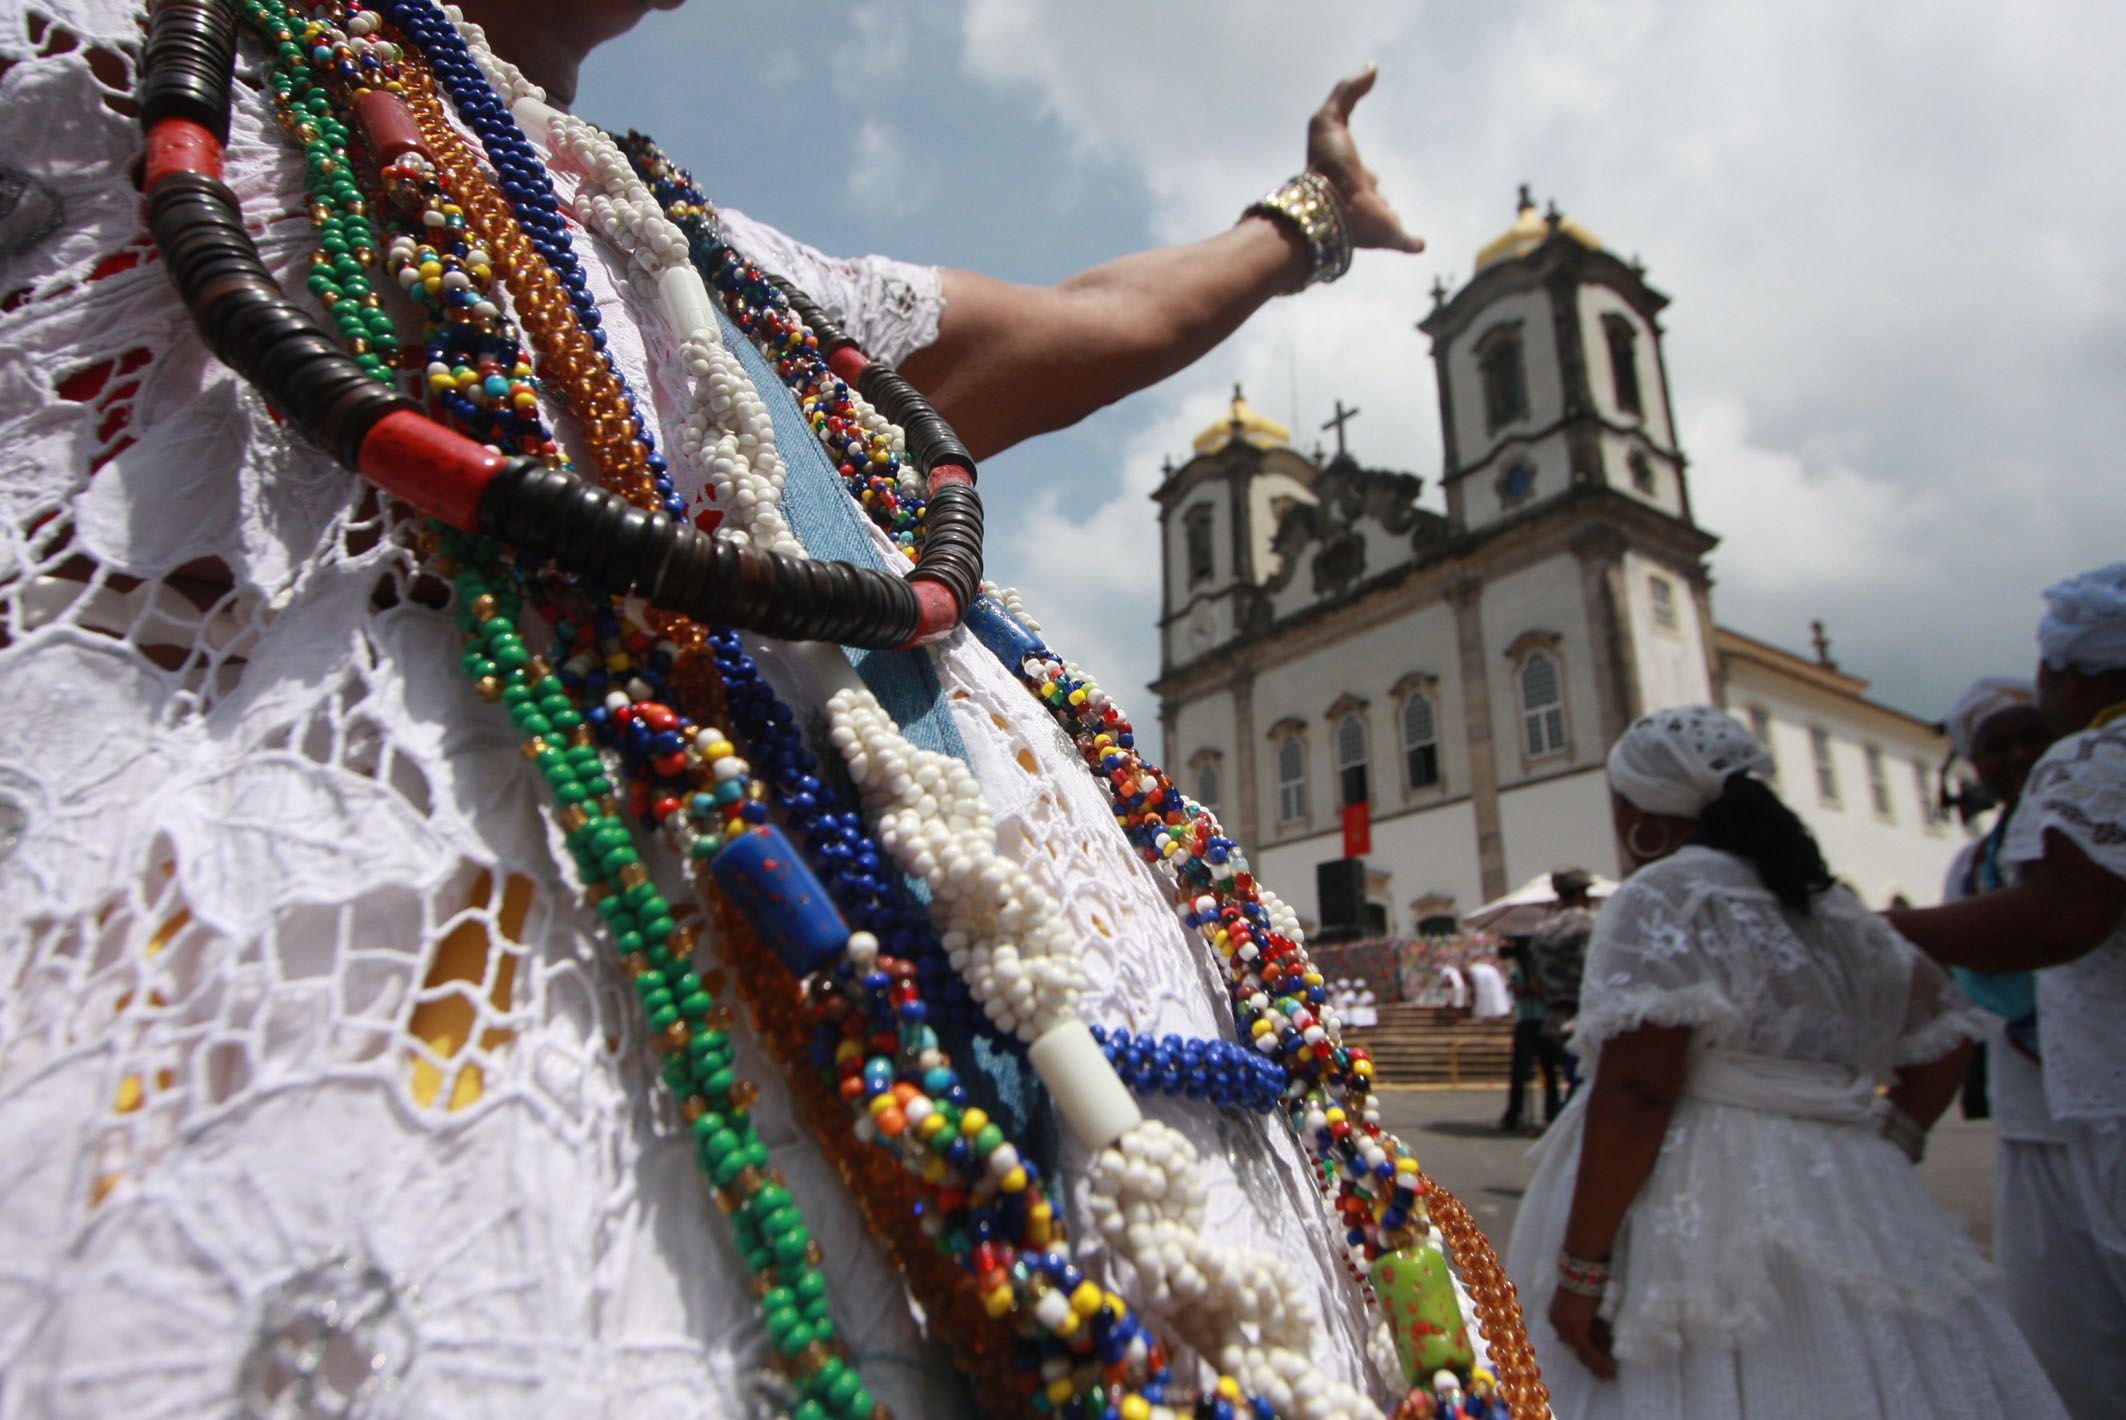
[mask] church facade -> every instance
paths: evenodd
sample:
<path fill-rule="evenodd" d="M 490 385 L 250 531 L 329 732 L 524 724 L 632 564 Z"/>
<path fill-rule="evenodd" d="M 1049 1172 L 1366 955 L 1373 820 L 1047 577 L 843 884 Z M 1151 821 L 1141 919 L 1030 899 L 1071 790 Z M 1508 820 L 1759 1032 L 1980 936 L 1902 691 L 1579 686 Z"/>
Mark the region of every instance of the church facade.
<path fill-rule="evenodd" d="M 1383 931 L 1413 933 L 1422 918 L 1471 908 L 1557 866 L 1578 865 L 1615 877 L 1621 865 L 1602 769 L 1608 746 L 1644 710 L 1684 702 L 1723 703 L 1760 727 L 1782 762 L 1781 790 L 1817 831 L 1835 868 L 1869 899 L 1931 901 L 1961 836 L 1935 814 L 1926 771 L 1946 749 L 1932 726 L 1866 699 L 1866 682 L 1716 625 L 1707 563 L 1718 539 L 1696 523 L 1672 413 L 1658 317 L 1667 299 L 1574 222 L 1537 212 L 1525 193 L 1515 225 L 1481 251 L 1473 278 L 1451 296 L 1441 287 L 1419 328 L 1431 338 L 1443 435 L 1444 514 L 1417 506 L 1422 481 L 1406 472 L 1364 467 L 1341 449 L 1328 459 L 1298 453 L 1287 430 L 1251 409 L 1237 389 L 1229 418 L 1204 432 L 1155 493 L 1162 527 L 1161 714 L 1167 764 L 1185 790 L 1212 808 L 1306 921 L 1320 921 L 1315 865 L 1344 856 L 1346 808 L 1366 805 L 1366 900 Z"/>

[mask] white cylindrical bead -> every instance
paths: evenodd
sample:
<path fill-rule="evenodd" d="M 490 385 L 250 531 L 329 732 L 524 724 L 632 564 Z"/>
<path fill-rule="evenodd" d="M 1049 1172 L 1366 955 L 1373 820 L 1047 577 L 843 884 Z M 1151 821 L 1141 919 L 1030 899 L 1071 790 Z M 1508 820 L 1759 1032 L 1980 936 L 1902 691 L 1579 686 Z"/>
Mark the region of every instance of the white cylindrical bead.
<path fill-rule="evenodd" d="M 1083 1021 L 1071 1020 L 1046 1030 L 1027 1050 L 1030 1062 L 1083 1145 L 1091 1152 L 1107 1148 L 1143 1119 L 1135 1100 L 1107 1060 Z"/>
<path fill-rule="evenodd" d="M 533 142 L 543 147 L 550 147 L 549 128 L 559 112 L 539 99 L 525 95 L 511 104 L 511 112 L 518 125 Z"/>
<path fill-rule="evenodd" d="M 691 265 L 674 265 L 665 268 L 656 278 L 660 303 L 674 334 L 683 339 L 701 330 L 718 331 L 714 304 L 700 275 Z"/>

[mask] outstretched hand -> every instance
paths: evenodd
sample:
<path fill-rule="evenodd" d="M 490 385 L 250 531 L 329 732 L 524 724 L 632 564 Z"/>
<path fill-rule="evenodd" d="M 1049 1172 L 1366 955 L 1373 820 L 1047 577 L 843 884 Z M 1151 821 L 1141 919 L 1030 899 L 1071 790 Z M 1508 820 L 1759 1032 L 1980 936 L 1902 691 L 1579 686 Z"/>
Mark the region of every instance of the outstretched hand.
<path fill-rule="evenodd" d="M 1307 133 L 1307 166 L 1327 179 L 1343 202 L 1353 245 L 1363 248 L 1379 248 L 1415 253 L 1425 250 L 1424 240 L 1406 230 L 1396 212 L 1380 192 L 1376 175 L 1362 162 L 1348 124 L 1357 101 L 1371 90 L 1377 77 L 1377 66 L 1371 65 L 1336 84 L 1322 106 L 1310 117 Z"/>

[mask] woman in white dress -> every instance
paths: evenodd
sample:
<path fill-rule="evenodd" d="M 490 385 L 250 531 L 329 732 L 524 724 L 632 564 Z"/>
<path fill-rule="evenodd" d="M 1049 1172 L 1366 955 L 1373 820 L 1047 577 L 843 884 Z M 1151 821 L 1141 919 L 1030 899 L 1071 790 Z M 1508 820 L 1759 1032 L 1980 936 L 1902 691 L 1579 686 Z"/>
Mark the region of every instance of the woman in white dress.
<path fill-rule="evenodd" d="M 1807 830 L 1756 776 L 1771 760 L 1731 715 L 1688 706 L 1640 719 L 1608 760 L 1619 833 L 1639 869 L 1607 904 L 1591 941 L 1577 1039 L 1593 1078 L 1534 1153 L 1538 1163 L 1509 1246 L 1508 1267 L 1532 1315 L 1550 1318 L 1533 1328 L 1558 1419 L 1797 1415 L 1825 1410 L 1848 1416 L 2063 1416 L 2052 1388 L 1993 1293 L 1994 1276 L 1959 1225 L 1931 1201 L 1910 1161 L 1958 1087 L 1966 1045 L 1984 1026 L 1940 971 L 1834 882 Z"/>

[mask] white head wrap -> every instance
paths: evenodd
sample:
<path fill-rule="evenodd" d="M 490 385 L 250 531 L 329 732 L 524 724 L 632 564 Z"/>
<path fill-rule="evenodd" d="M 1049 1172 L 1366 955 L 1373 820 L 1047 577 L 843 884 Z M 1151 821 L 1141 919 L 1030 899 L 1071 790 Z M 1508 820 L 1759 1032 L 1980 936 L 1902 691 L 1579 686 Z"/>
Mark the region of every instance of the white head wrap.
<path fill-rule="evenodd" d="M 1682 706 L 1654 713 L 1635 722 L 1611 750 L 1606 768 L 1610 785 L 1619 794 L 1642 811 L 1695 819 L 1718 797 L 1728 776 L 1741 771 L 1771 772 L 1773 759 L 1734 715 L 1710 706 Z"/>
<path fill-rule="evenodd" d="M 1948 713 L 1945 723 L 1948 736 L 1956 753 L 1968 759 L 1981 728 L 1988 719 L 2002 710 L 2035 704 L 2035 692 L 2030 682 L 2008 677 L 1987 677 L 1979 680 L 1967 689 Z"/>
<path fill-rule="evenodd" d="M 2073 668 L 2091 674 L 2126 668 L 2126 562 L 2119 562 L 2058 583 L 2043 592 L 2048 605 L 2037 630 L 2041 654 L 2046 663 L 2056 669 Z"/>

